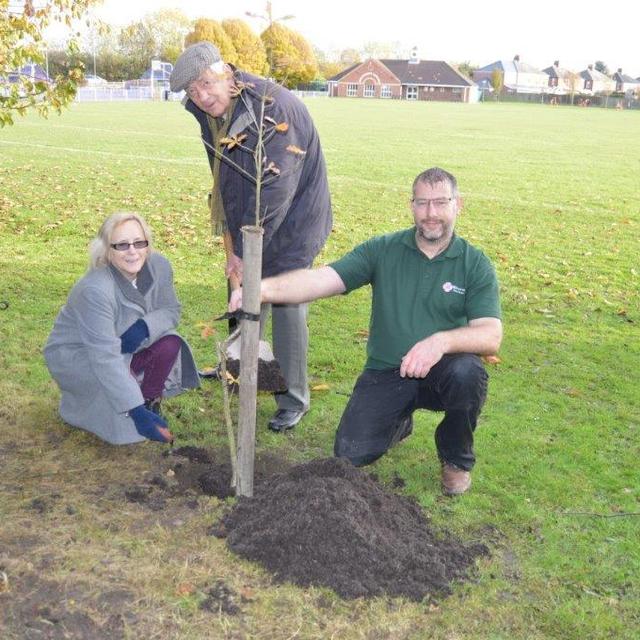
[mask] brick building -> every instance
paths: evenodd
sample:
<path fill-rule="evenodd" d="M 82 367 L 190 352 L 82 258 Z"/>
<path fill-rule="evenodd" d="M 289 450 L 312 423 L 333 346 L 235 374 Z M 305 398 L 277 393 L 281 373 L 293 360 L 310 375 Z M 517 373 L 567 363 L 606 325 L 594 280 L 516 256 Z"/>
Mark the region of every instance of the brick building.
<path fill-rule="evenodd" d="M 454 67 L 443 61 L 419 60 L 415 48 L 410 60 L 383 59 L 371 59 L 355 64 L 328 80 L 328 97 L 372 98 L 437 101 L 469 102 L 473 82 L 460 73 Z"/>

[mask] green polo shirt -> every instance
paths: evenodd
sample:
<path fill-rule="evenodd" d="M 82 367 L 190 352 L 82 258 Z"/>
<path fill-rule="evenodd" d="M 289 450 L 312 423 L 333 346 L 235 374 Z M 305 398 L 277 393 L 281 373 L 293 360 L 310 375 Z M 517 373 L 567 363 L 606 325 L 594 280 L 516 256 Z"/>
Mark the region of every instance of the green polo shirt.
<path fill-rule="evenodd" d="M 501 317 L 498 284 L 494 268 L 486 255 L 455 234 L 446 251 L 431 260 L 417 248 L 414 228 L 398 232 L 373 238 L 356 247 L 341 259 L 330 264 L 345 284 L 347 293 L 367 284 L 372 285 L 372 306 L 368 340 L 366 369 L 385 369 L 399 367 L 402 358 L 414 344 L 436 332 L 466 326 L 470 320 L 485 317 Z"/>

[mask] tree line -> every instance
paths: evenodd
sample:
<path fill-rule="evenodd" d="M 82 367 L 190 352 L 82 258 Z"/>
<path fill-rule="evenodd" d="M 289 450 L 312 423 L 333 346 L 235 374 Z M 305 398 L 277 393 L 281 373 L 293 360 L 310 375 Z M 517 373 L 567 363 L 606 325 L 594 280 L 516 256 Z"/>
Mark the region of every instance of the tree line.
<path fill-rule="evenodd" d="M 290 87 L 330 78 L 348 66 L 362 59 L 360 52 L 354 49 L 343 49 L 334 59 L 312 45 L 299 33 L 278 22 L 273 22 L 258 36 L 243 19 L 225 19 L 221 21 L 205 18 L 191 20 L 178 9 L 163 9 L 149 14 L 117 31 L 107 26 L 89 25 L 89 29 L 82 37 L 77 51 L 71 53 L 65 48 L 51 48 L 47 53 L 50 76 L 64 75 L 81 62 L 87 74 L 95 74 L 109 81 L 120 81 L 138 78 L 149 68 L 152 58 L 174 63 L 186 45 L 205 40 L 214 43 L 220 50 L 225 61 L 245 71 L 274 78 L 278 82 Z"/>

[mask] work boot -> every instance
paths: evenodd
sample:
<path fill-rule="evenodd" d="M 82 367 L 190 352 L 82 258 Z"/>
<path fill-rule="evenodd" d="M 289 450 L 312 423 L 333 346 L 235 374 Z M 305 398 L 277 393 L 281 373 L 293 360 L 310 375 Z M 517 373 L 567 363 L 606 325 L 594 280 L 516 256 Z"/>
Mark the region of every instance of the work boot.
<path fill-rule="evenodd" d="M 154 398 L 156 399 L 145 400 L 145 407 L 150 411 L 161 417 L 164 417 L 161 411 L 161 398 Z"/>
<path fill-rule="evenodd" d="M 442 468 L 442 473 L 441 477 L 443 493 L 449 496 L 456 496 L 464 493 L 471 487 L 471 473 L 452 464 L 443 461 Z"/>

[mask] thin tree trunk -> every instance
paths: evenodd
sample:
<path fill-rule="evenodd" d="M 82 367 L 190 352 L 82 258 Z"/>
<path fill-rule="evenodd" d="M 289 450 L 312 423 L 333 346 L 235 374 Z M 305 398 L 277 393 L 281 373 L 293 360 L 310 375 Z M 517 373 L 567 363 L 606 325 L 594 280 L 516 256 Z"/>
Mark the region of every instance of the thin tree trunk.
<path fill-rule="evenodd" d="M 238 429 L 238 454 L 236 495 L 251 497 L 253 492 L 257 395 L 258 356 L 259 348 L 259 320 L 243 319 L 241 329 L 241 344 Z M 262 262 L 263 229 L 258 226 L 246 226 L 242 228 L 243 240 L 243 281 L 242 308 L 246 313 L 260 315 L 260 289 Z"/>

